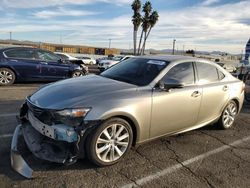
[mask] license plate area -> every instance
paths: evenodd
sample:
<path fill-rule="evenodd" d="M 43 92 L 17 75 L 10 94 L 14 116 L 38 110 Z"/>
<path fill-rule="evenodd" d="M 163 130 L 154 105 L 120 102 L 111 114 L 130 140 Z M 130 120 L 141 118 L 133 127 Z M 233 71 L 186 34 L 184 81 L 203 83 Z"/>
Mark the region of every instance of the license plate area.
<path fill-rule="evenodd" d="M 55 139 L 55 131 L 53 127 L 52 129 L 52 127 L 45 124 L 38 120 L 32 113 L 32 112 L 29 111 L 28 114 L 28 118 L 32 126 L 39 132 L 43 135 L 53 139 Z"/>

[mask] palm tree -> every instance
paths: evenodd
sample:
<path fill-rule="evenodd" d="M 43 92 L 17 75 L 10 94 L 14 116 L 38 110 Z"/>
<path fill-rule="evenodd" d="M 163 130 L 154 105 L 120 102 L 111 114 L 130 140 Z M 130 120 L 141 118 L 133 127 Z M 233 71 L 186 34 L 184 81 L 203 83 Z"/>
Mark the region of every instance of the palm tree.
<path fill-rule="evenodd" d="M 147 32 L 146 37 L 144 41 L 142 49 L 142 53 L 144 53 L 145 48 L 146 44 L 146 40 L 147 40 L 150 33 L 152 29 L 156 24 L 159 19 L 159 15 L 157 11 L 153 11 L 151 15 L 150 16 L 149 21 L 149 25 L 150 25 L 148 33 Z"/>
<path fill-rule="evenodd" d="M 152 10 L 152 6 L 150 1 L 146 1 L 144 5 L 143 6 L 144 18 L 143 16 L 142 31 L 139 45 L 139 49 L 140 49 L 142 38 L 144 34 L 144 43 L 145 43 L 147 35 L 148 30 L 150 27 L 150 15 Z M 140 53 L 142 56 L 143 50 L 143 48 L 142 47 Z M 139 50 L 138 51 L 139 53 Z"/>
<path fill-rule="evenodd" d="M 139 0 L 134 0 L 131 6 L 133 11 L 134 11 L 134 15 L 132 17 L 132 22 L 134 26 L 133 40 L 134 44 L 134 55 L 136 55 L 137 38 L 137 33 L 142 21 L 140 12 L 141 6 L 141 1 Z"/>

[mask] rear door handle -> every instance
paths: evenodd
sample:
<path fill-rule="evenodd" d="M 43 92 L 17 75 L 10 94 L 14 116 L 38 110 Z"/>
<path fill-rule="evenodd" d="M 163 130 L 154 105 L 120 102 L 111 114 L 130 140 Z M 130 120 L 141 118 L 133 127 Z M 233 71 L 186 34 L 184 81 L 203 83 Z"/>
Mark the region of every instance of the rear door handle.
<path fill-rule="evenodd" d="M 228 90 L 228 86 L 226 85 L 224 86 L 223 87 L 223 91 L 227 91 Z"/>
<path fill-rule="evenodd" d="M 40 64 L 48 65 L 47 64 L 49 63 L 45 62 L 40 62 Z"/>
<path fill-rule="evenodd" d="M 196 98 L 197 97 L 201 96 L 201 92 L 197 91 L 194 91 L 191 96 Z"/>

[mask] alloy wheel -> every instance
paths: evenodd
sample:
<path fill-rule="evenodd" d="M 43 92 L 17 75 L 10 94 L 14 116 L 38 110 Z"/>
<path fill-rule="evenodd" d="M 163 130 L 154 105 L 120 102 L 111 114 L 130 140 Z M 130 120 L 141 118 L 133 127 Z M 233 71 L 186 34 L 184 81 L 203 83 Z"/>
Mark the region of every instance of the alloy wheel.
<path fill-rule="evenodd" d="M 96 148 L 95 146 L 96 153 L 99 159 L 104 162 L 113 162 L 117 160 L 123 156 L 127 149 L 129 145 L 129 133 L 127 129 L 124 125 L 120 124 L 112 124 L 103 130 L 100 134 L 96 142 Z"/>
<path fill-rule="evenodd" d="M 12 73 L 7 70 L 3 69 L 5 70 L 0 70 L 0 83 L 4 85 L 6 85 L 10 83 L 13 79 L 13 77 Z"/>
<path fill-rule="evenodd" d="M 73 73 L 72 76 L 73 77 L 78 77 L 83 76 L 83 73 L 79 71 L 77 71 Z"/>
<path fill-rule="evenodd" d="M 226 108 L 224 111 L 222 119 L 223 121 L 224 126 L 227 128 L 231 127 L 234 122 L 237 112 L 237 105 L 233 102 L 231 102 Z"/>

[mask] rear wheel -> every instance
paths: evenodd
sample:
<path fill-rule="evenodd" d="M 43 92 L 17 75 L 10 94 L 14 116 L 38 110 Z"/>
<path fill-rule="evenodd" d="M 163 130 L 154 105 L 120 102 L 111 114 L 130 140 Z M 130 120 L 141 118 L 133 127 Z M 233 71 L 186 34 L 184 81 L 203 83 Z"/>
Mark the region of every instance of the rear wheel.
<path fill-rule="evenodd" d="M 232 127 L 234 123 L 236 116 L 238 112 L 238 108 L 237 104 L 233 101 L 230 101 L 227 105 L 223 111 L 223 112 L 217 124 L 218 124 L 218 126 L 222 129 L 228 129 Z"/>
<path fill-rule="evenodd" d="M 76 77 L 84 76 L 84 72 L 83 72 L 79 70 L 75 70 L 75 72 L 74 70 L 71 77 L 73 78 Z"/>
<path fill-rule="evenodd" d="M 11 85 L 15 82 L 16 76 L 15 78 L 15 73 L 11 70 L 7 68 L 0 68 L 0 85 Z"/>
<path fill-rule="evenodd" d="M 132 144 L 133 136 L 131 128 L 127 121 L 124 120 L 120 118 L 112 118 L 110 119 L 99 126 L 89 135 L 88 141 L 86 146 L 87 150 L 88 158 L 94 163 L 99 166 L 106 166 L 114 164 L 118 162 L 128 151 Z"/>

